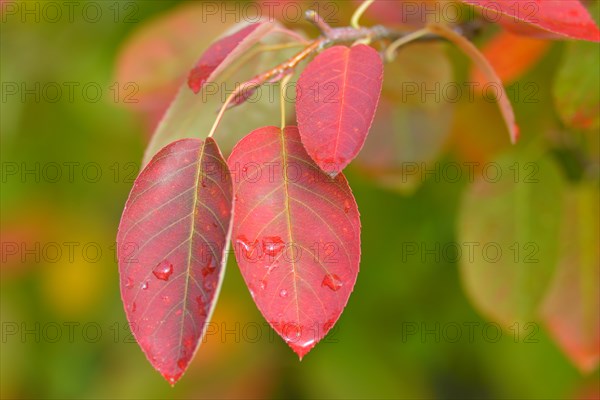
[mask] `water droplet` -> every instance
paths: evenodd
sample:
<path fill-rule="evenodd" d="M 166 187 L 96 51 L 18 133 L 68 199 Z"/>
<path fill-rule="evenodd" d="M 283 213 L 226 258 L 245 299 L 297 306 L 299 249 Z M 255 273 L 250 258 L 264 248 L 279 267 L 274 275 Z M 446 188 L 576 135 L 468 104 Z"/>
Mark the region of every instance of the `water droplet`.
<path fill-rule="evenodd" d="M 207 184 L 206 179 L 203 178 L 201 181 L 201 186 L 205 188 L 207 187 Z"/>
<path fill-rule="evenodd" d="M 332 290 L 335 291 L 339 290 L 343 285 L 343 283 L 339 277 L 335 274 L 329 274 L 324 277 L 324 278 L 322 282 L 322 287 L 327 287 Z"/>
<path fill-rule="evenodd" d="M 324 334 L 328 332 L 333 326 L 335 323 L 336 322 L 332 319 L 329 319 L 323 326 L 323 332 Z"/>
<path fill-rule="evenodd" d="M 213 227 L 216 228 L 218 227 L 218 224 L 216 222 L 212 222 Z"/>
<path fill-rule="evenodd" d="M 207 276 L 212 274 L 215 271 L 216 267 L 213 267 L 212 264 L 212 257 L 210 254 L 206 256 L 209 258 L 204 267 L 201 271 L 202 276 L 206 278 Z"/>
<path fill-rule="evenodd" d="M 148 289 L 149 285 L 147 281 L 145 282 L 141 285 L 141 289 L 144 290 Z"/>
<path fill-rule="evenodd" d="M 260 283 L 260 289 L 264 290 L 265 288 L 266 290 L 267 285 L 267 281 L 265 280 L 261 280 Z"/>
<path fill-rule="evenodd" d="M 166 260 L 164 260 L 157 264 L 152 273 L 156 276 L 155 277 L 161 280 L 167 281 L 172 274 L 173 272 L 173 265 L 169 262 Z"/>
<path fill-rule="evenodd" d="M 199 312 L 200 316 L 205 317 L 207 316 L 206 305 L 202 296 L 197 296 L 196 299 L 199 309 Z"/>
<path fill-rule="evenodd" d="M 162 297 L 161 295 L 163 302 L 164 302 L 168 304 L 170 300 L 169 296 L 165 295 L 163 295 Z"/>
<path fill-rule="evenodd" d="M 131 311 L 134 312 L 135 312 L 137 307 L 135 302 L 133 302 L 131 307 Z"/>
<path fill-rule="evenodd" d="M 215 267 L 207 266 L 203 268 L 201 272 L 203 277 L 207 277 L 207 276 L 212 274 L 215 270 L 216 269 Z"/>
<path fill-rule="evenodd" d="M 302 330 L 300 326 L 298 324 L 294 323 L 285 323 L 282 328 L 283 337 L 286 342 L 295 342 L 302 334 Z"/>
<path fill-rule="evenodd" d="M 165 377 L 171 385 L 174 385 L 176 382 L 176 378 L 173 376 L 168 375 L 164 375 Z"/>
<path fill-rule="evenodd" d="M 133 279 L 131 277 L 127 277 L 125 283 L 125 287 L 128 288 L 132 288 L 133 286 Z"/>
<path fill-rule="evenodd" d="M 278 236 L 273 236 L 271 237 L 267 237 L 263 238 L 262 243 L 262 248 L 264 253 L 268 255 L 273 257 L 280 253 L 284 249 L 285 245 L 282 239 Z"/>
<path fill-rule="evenodd" d="M 287 297 L 288 293 L 286 289 L 282 289 L 279 294 L 280 296 L 280 297 L 284 298 Z"/>
<path fill-rule="evenodd" d="M 345 200 L 344 203 L 344 212 L 347 213 L 350 211 L 351 205 L 349 200 Z"/>
<path fill-rule="evenodd" d="M 214 279 L 209 279 L 205 280 L 203 285 L 205 290 L 210 292 L 214 290 L 216 286 Z"/>
<path fill-rule="evenodd" d="M 186 360 L 184 358 L 180 358 L 177 362 L 178 367 L 183 370 L 184 369 L 186 368 Z"/>
<path fill-rule="evenodd" d="M 240 250 L 243 251 L 247 259 L 251 259 L 254 252 L 258 243 L 257 239 L 253 242 L 251 242 L 243 235 L 241 235 L 237 237 L 236 242 L 240 247 Z"/>

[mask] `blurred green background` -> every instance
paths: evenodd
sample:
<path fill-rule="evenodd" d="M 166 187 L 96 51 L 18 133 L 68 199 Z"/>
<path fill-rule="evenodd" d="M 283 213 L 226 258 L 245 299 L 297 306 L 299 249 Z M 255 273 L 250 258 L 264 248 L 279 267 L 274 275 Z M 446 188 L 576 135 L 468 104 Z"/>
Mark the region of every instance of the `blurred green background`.
<path fill-rule="evenodd" d="M 346 171 L 362 216 L 362 261 L 357 285 L 336 327 L 301 363 L 267 325 L 253 303 L 232 256 L 209 333 L 184 378 L 172 389 L 152 368 L 129 333 L 120 297 L 114 242 L 119 219 L 150 133 L 185 73 L 212 39 L 229 27 L 234 17 L 180 20 L 181 15 L 197 15 L 201 2 L 139 1 L 74 3 L 71 10 L 62 2 L 2 2 L 1 62 L 2 86 L 1 121 L 1 231 L 2 237 L 0 395 L 4 398 L 510 398 L 514 399 L 591 398 L 598 395 L 597 341 L 591 344 L 597 359 L 586 372 L 580 372 L 550 334 L 543 319 L 534 317 L 523 336 L 500 326 L 493 316 L 468 296 L 458 257 L 422 254 L 423 249 L 461 241 L 459 226 L 465 226 L 463 200 L 473 185 L 466 175 L 454 181 L 432 174 L 407 187 L 389 182 L 402 176 L 394 166 L 384 172 L 359 160 Z M 441 117 L 443 132 L 419 143 L 398 143 L 402 151 L 412 145 L 404 160 L 434 162 L 440 168 L 453 163 L 482 162 L 534 148 L 553 160 L 566 194 L 578 185 L 590 186 L 597 196 L 598 126 L 571 127 L 556 113 L 553 86 L 566 54 L 588 54 L 594 69 L 599 57 L 597 44 L 551 43 L 538 61 L 512 83 L 536 84 L 535 102 L 529 104 L 516 96 L 526 89 L 509 91 L 521 129 L 522 141 L 512 149 L 494 103 L 460 98 L 447 121 Z M 448 46 L 453 78 L 460 83 L 471 74 L 468 60 Z M 396 136 L 435 119 L 426 112 L 413 121 L 399 115 Z M 320 3 L 321 7 L 334 7 L 339 25 L 346 25 L 355 2 Z M 133 38 L 144 28 L 149 45 L 133 55 Z M 597 244 L 592 242 L 591 253 L 592 272 L 586 279 L 597 282 Z M 593 95 L 598 80 L 571 86 Z M 475 41 L 480 46 L 499 30 L 490 26 Z M 204 2 L 239 12 L 244 3 Z M 386 90 L 392 91 L 397 75 L 386 70 Z M 167 19 L 176 20 L 153 32 L 146 27 Z M 407 244 L 418 246 L 417 255 L 407 253 Z M 595 215 L 586 215 L 597 232 Z M 304 21 L 297 25 L 313 33 Z M 299 5 L 305 11 L 314 1 Z M 418 153 L 433 148 L 432 155 Z M 373 14 L 364 23 L 377 21 Z M 588 117 L 597 120 L 598 110 Z"/>

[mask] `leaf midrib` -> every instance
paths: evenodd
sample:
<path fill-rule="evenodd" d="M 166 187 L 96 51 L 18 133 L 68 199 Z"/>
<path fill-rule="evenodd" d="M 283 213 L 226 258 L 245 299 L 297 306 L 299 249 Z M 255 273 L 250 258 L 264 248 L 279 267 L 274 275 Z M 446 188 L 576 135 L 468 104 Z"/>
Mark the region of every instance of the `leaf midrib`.
<path fill-rule="evenodd" d="M 286 170 L 287 172 L 287 155 L 285 135 L 285 127 L 280 130 L 281 134 L 282 154 L 282 173 L 284 193 L 284 204 L 288 229 L 288 245 L 293 244 L 292 229 L 292 222 L 289 198 L 289 191 Z M 296 263 L 294 258 L 291 259 L 293 277 L 294 293 L 294 298 L 296 305 L 296 317 L 297 315 L 296 324 L 300 325 L 299 306 L 297 284 L 297 276 Z"/>
<path fill-rule="evenodd" d="M 197 213 L 199 196 L 198 195 L 198 186 L 200 177 L 202 173 L 202 161 L 204 154 L 206 143 L 204 140 L 200 147 L 199 155 L 197 161 L 197 165 L 194 183 L 195 190 L 194 191 L 194 195 L 192 203 L 191 224 L 190 235 L 188 239 L 189 244 L 186 275 L 182 303 L 184 310 L 182 311 L 181 318 L 178 351 L 181 349 L 186 314 L 185 310 L 187 307 L 187 301 L 191 268 L 193 243 L 195 230 L 195 225 Z"/>

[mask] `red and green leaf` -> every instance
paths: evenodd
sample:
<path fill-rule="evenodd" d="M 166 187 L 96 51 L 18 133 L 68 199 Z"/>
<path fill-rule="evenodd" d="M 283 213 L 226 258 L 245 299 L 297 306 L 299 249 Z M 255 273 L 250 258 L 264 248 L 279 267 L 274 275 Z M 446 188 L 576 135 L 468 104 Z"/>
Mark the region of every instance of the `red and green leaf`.
<path fill-rule="evenodd" d="M 600 73 L 600 49 L 597 43 L 574 42 L 567 44 L 565 53 L 554 82 L 554 102 L 558 113 L 564 124 L 571 128 L 587 130 L 594 134 L 600 127 Z"/>
<path fill-rule="evenodd" d="M 565 204 L 565 215 L 562 226 L 558 269 L 552 286 L 544 302 L 541 315 L 551 334 L 565 353 L 582 372 L 589 373 L 596 368 L 600 359 L 600 284 L 598 278 L 600 274 L 600 251 L 598 246 L 600 235 L 598 222 L 600 218 L 600 201 L 598 187 L 594 184 L 583 185 L 568 193 Z"/>
<path fill-rule="evenodd" d="M 374 117 L 381 91 L 383 76 L 383 63 L 377 51 L 368 46 L 360 44 L 351 47 L 335 46 L 326 50 L 317 56 L 303 71 L 298 81 L 296 107 L 298 126 L 303 143 L 309 155 L 321 169 L 334 176 L 344 169 L 357 155 L 363 146 Z"/>
<path fill-rule="evenodd" d="M 216 302 L 223 276 L 229 239 L 233 205 L 232 184 L 227 165 L 213 139 L 207 138 L 205 143 L 198 139 L 184 139 L 168 145 L 158 153 L 136 179 L 123 213 L 117 238 L 121 294 L 129 323 L 137 341 L 153 366 L 173 385 L 187 368 L 199 345 Z"/>
<path fill-rule="evenodd" d="M 530 149 L 506 154 L 489 163 L 490 168 L 478 176 L 469 189 L 462 203 L 459 216 L 458 234 L 461 243 L 470 244 L 473 250 L 468 257 L 461 258 L 460 272 L 465 289 L 475 306 L 487 316 L 507 327 L 516 322 L 521 323 L 529 321 L 536 316 L 553 276 L 557 262 L 561 212 L 562 180 L 559 172 L 551 159 L 539 156 L 537 152 Z"/>
<path fill-rule="evenodd" d="M 478 7 L 484 10 L 483 15 L 495 22 L 499 22 L 507 28 L 517 33 L 523 33 L 531 36 L 548 37 L 548 33 L 570 38 L 598 42 L 600 41 L 600 31 L 588 11 L 579 0 L 546 0 L 542 1 L 520 0 L 461 0 L 464 2 Z"/>
<path fill-rule="evenodd" d="M 273 30 L 278 24 L 266 21 L 248 25 L 231 34 L 220 39 L 215 42 L 205 51 L 196 65 L 190 72 L 188 79 L 188 86 L 195 94 L 199 93 L 206 83 L 210 81 L 236 59 L 245 51 Z"/>
<path fill-rule="evenodd" d="M 267 35 L 254 47 L 218 74 L 213 73 L 210 80 L 199 94 L 195 95 L 184 82 L 180 88 L 154 133 L 145 151 L 143 163 L 147 164 L 155 153 L 171 142 L 184 138 L 205 136 L 210 131 L 219 110 L 229 93 L 234 90 L 238 82 L 244 82 L 257 73 L 261 73 L 285 60 L 295 53 L 295 49 L 288 49 L 275 52 L 266 52 L 252 53 L 258 46 L 287 43 L 289 39 L 280 35 Z M 228 110 L 219 125 L 219 146 L 225 154 L 229 154 L 234 144 L 251 129 L 278 122 L 277 113 L 280 105 L 273 100 L 273 95 L 261 87 L 250 100 L 252 107 L 251 112 L 242 107 L 236 107 Z M 288 113 L 292 114 L 293 107 L 290 103 Z"/>
<path fill-rule="evenodd" d="M 237 144 L 228 160 L 232 174 L 238 178 L 234 183 L 235 201 L 232 239 L 239 267 L 254 300 L 264 317 L 275 330 L 301 358 L 313 348 L 335 324 L 343 310 L 353 289 L 359 269 L 360 249 L 360 223 L 357 205 L 345 178 L 341 173 L 333 178 L 323 172 L 310 158 L 302 145 L 298 129 L 291 126 L 282 130 L 276 127 L 264 127 L 252 132 Z"/>

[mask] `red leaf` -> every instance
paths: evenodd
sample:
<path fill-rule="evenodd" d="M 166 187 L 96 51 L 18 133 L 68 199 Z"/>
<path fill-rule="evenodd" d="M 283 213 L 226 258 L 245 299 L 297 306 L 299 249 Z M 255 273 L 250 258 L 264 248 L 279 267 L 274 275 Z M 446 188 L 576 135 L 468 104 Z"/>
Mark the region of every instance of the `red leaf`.
<path fill-rule="evenodd" d="M 584 6 L 578 0 L 546 0 L 542 1 L 520 0 L 501 1 L 497 0 L 462 0 L 463 2 L 477 6 L 484 9 L 483 15 L 489 19 L 500 22 L 511 30 L 514 26 L 516 31 L 521 31 L 523 27 L 528 27 L 522 22 L 547 31 L 571 38 L 599 42 L 600 38 L 600 31 Z"/>
<path fill-rule="evenodd" d="M 363 145 L 373 120 L 381 91 L 383 76 L 383 63 L 377 51 L 370 47 L 362 44 L 351 47 L 335 46 L 326 50 L 317 56 L 305 69 L 298 80 L 296 109 L 299 130 L 306 151 L 321 169 L 334 176 L 338 173 L 356 157 Z"/>
<path fill-rule="evenodd" d="M 237 144 L 228 160 L 229 167 L 239 178 L 235 184 L 235 204 L 233 237 L 235 253 L 242 274 L 255 302 L 267 321 L 298 355 L 300 359 L 321 340 L 338 319 L 352 291 L 358 274 L 360 253 L 360 222 L 357 206 L 345 177 L 341 173 L 333 179 L 322 172 L 303 149 L 297 127 L 287 127 L 283 133 L 276 127 L 264 127 L 252 132 Z"/>
<path fill-rule="evenodd" d="M 170 144 L 157 153 L 135 181 L 121 220 L 117 239 L 121 292 L 128 320 L 136 338 L 151 364 L 173 385 L 186 369 L 197 349 L 217 299 L 226 261 L 225 252 L 229 241 L 232 207 L 232 184 L 226 164 L 214 140 L 208 137 L 205 142 L 195 139 L 185 139 Z"/>
<path fill-rule="evenodd" d="M 191 70 L 188 79 L 188 85 L 194 93 L 199 93 L 205 83 L 211 81 L 213 77 L 217 75 L 244 51 L 257 42 L 273 29 L 277 25 L 272 22 L 262 22 L 249 25 L 230 35 L 222 38 L 211 45 L 202 55 L 195 68 Z"/>

